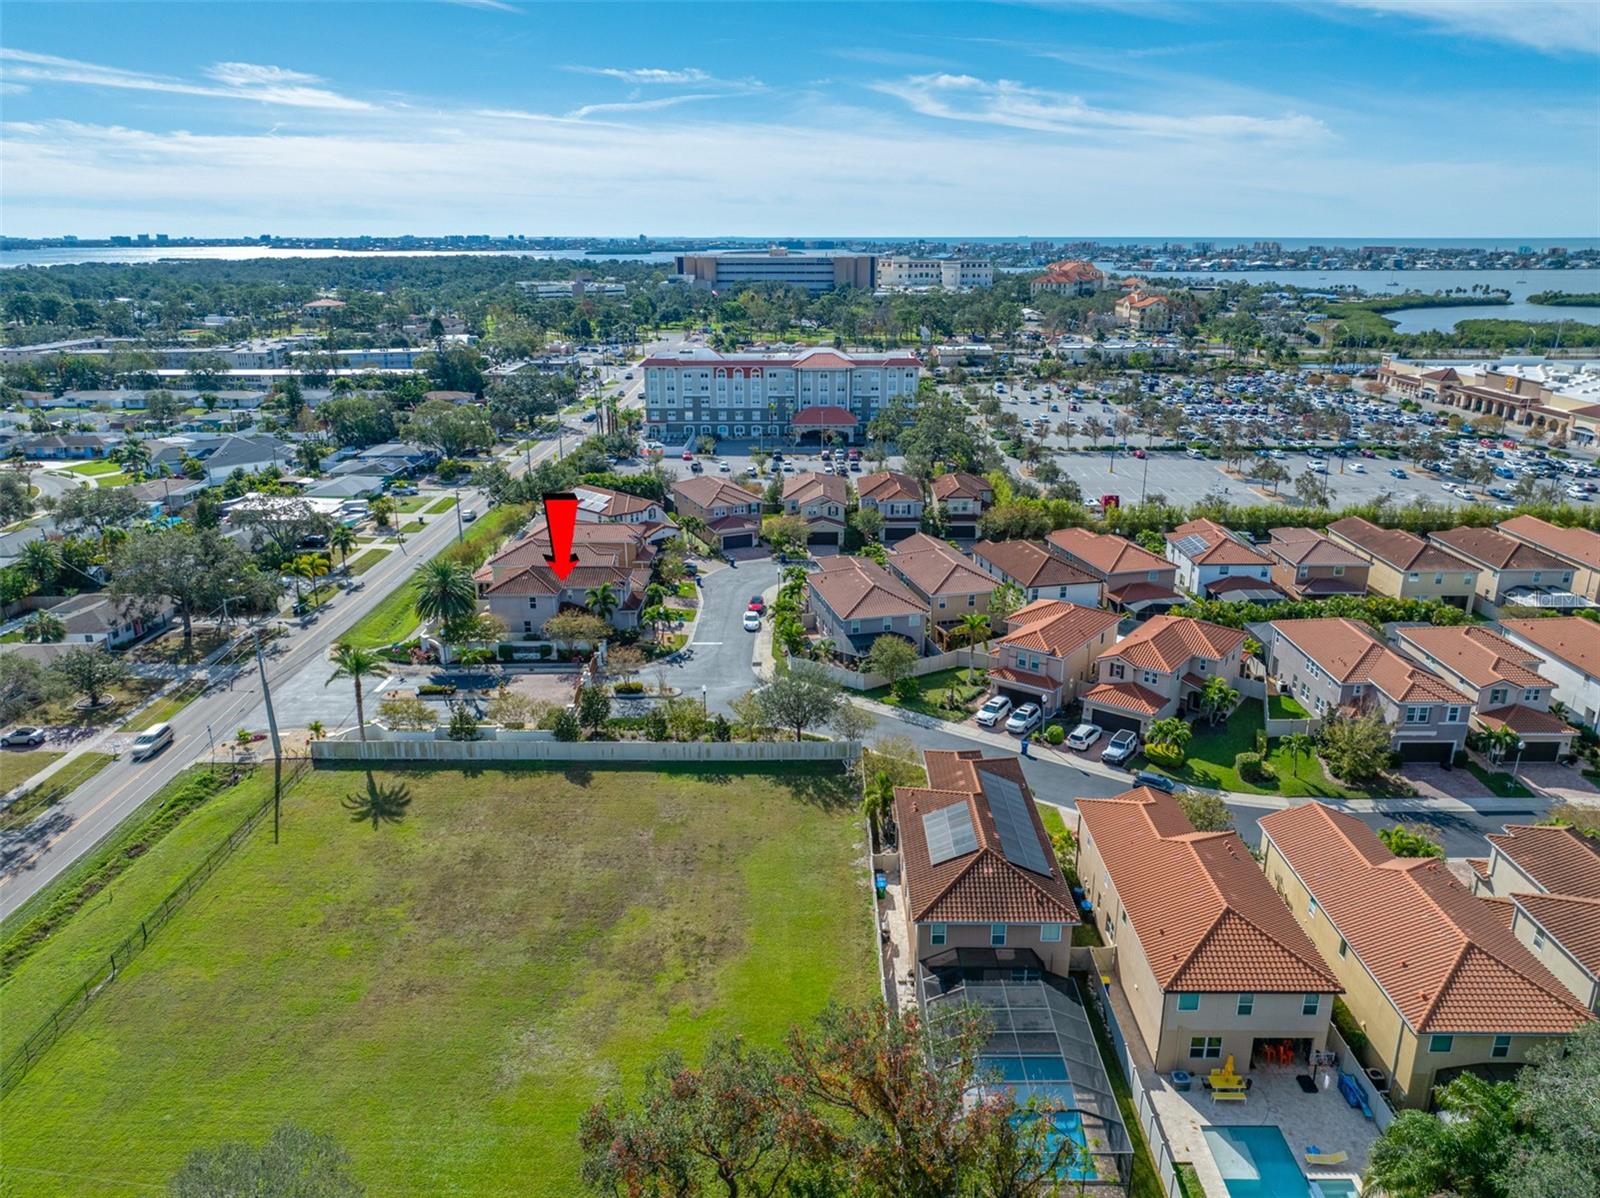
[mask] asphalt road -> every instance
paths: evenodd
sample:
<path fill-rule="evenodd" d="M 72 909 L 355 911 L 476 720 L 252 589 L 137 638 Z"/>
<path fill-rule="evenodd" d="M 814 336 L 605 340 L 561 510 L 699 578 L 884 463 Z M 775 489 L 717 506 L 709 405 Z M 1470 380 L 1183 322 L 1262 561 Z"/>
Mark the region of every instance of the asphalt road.
<path fill-rule="evenodd" d="M 704 694 L 708 711 L 731 715 L 730 702 L 757 684 L 752 665 L 757 634 L 743 630 L 742 619 L 751 596 L 765 593 L 769 602 L 780 578 L 780 569 L 773 559 L 763 557 L 731 566 L 722 566 L 707 574 L 701 588 L 702 608 L 690 642 L 666 670 L 668 682 L 687 697 L 699 698 Z"/>

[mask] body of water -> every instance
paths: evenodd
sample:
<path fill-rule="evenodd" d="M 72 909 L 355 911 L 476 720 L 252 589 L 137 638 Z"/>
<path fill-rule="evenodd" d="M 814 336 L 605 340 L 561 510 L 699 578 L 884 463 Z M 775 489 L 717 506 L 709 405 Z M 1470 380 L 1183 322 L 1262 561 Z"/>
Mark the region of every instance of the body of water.
<path fill-rule="evenodd" d="M 467 249 L 457 250 L 360 250 L 239 245 L 183 247 L 157 246 L 55 247 L 0 251 L 0 269 L 33 265 L 48 266 L 93 263 L 144 264 L 177 261 L 241 261 L 271 259 L 306 259 L 392 257 L 417 258 L 475 256 L 504 256 L 520 258 L 604 262 L 609 257 L 628 261 L 671 262 L 674 254 L 663 252 L 601 256 L 591 255 L 582 250 L 529 249 L 525 250 Z"/>

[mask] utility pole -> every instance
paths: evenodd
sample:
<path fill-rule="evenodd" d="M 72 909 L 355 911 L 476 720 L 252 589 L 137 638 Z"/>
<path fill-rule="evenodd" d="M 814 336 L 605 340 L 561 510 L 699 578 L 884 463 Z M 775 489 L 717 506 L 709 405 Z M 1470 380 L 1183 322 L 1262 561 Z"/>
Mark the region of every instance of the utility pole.
<path fill-rule="evenodd" d="M 464 540 L 463 521 L 460 499 L 459 483 L 453 489 L 455 500 L 455 513 L 457 518 L 458 532 L 458 544 Z"/>
<path fill-rule="evenodd" d="M 281 769 L 282 763 L 281 744 L 273 706 L 258 628 L 253 631 L 255 650 L 274 757 L 274 845 L 279 842 L 281 795 Z"/>

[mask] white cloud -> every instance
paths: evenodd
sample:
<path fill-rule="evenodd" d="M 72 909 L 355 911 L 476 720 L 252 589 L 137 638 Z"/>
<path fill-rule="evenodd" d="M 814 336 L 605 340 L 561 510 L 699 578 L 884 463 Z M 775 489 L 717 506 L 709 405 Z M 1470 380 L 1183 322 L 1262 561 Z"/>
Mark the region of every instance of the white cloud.
<path fill-rule="evenodd" d="M 597 114 L 655 110 L 673 107 L 686 103 L 728 98 L 728 93 L 690 93 L 647 100 L 595 103 L 582 106 L 566 114 L 569 119 L 581 120 Z"/>
<path fill-rule="evenodd" d="M 1321 141 L 1330 133 L 1318 119 L 1294 113 L 1273 117 L 1211 113 L 1179 114 L 1107 109 L 1093 106 L 1076 96 L 1003 79 L 991 81 L 968 75 L 930 74 L 872 84 L 874 90 L 898 98 L 922 116 L 1056 134 L 1119 137 L 1140 136 L 1177 140 L 1206 140 L 1225 139 Z"/>
<path fill-rule="evenodd" d="M 1330 0 L 1335 5 L 1377 13 L 1400 15 L 1431 23 L 1451 33 L 1527 47 L 1550 53 L 1600 54 L 1600 5 L 1593 0 Z"/>
<path fill-rule="evenodd" d="M 713 77 L 699 68 L 666 69 L 660 68 L 630 68 L 571 66 L 566 69 L 573 72 L 608 77 L 634 84 L 647 85 L 684 85 L 711 82 Z"/>
<path fill-rule="evenodd" d="M 204 72 L 215 83 L 207 84 L 60 57 L 0 47 L 0 64 L 8 81 L 22 80 L 207 97 L 245 100 L 296 107 L 349 111 L 372 110 L 375 106 L 310 84 L 321 82 L 317 77 L 280 67 L 241 63 L 218 63 Z"/>

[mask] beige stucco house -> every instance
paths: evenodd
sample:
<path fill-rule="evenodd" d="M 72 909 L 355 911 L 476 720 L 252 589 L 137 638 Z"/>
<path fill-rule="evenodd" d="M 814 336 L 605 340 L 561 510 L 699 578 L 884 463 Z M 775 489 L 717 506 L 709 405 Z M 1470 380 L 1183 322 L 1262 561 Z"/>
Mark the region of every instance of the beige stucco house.
<path fill-rule="evenodd" d="M 990 645 L 994 660 L 988 676 L 994 692 L 1011 698 L 1014 703 L 1039 702 L 1048 716 L 1079 696 L 1096 677 L 1096 659 L 1115 639 L 1119 618 L 1115 613 L 1046 598 L 1027 605 L 1010 617 L 1001 637 Z"/>
<path fill-rule="evenodd" d="M 1081 799 L 1077 872 L 1104 940 L 1116 947 L 1116 976 L 1157 1072 L 1182 1069 L 1202 1076 L 1232 1056 L 1240 1073 L 1263 1066 L 1305 1070 L 1326 1046 L 1333 999 L 1343 988 L 1234 832 L 1197 833 L 1174 798 L 1152 788 L 1138 788 L 1107 800 Z"/>
<path fill-rule="evenodd" d="M 1463 527 L 1431 533 L 1428 540 L 1476 567 L 1476 610 L 1493 618 L 1501 608 L 1518 604 L 1539 605 L 1547 596 L 1569 595 L 1575 572 L 1554 556 L 1523 541 L 1490 528 Z"/>
<path fill-rule="evenodd" d="M 1109 731 L 1129 729 L 1143 735 L 1153 721 L 1199 710 L 1199 697 L 1211 676 L 1223 677 L 1232 685 L 1239 676 L 1244 632 L 1184 617 L 1165 615 L 1152 617 L 1119 642 L 1105 650 L 1097 661 L 1097 683 L 1084 694 L 1084 718 Z"/>
<path fill-rule="evenodd" d="M 1329 539 L 1371 562 L 1367 587 L 1374 593 L 1398 598 L 1435 600 L 1472 611 L 1478 584 L 1478 568 L 1444 549 L 1403 530 L 1384 529 L 1360 517 L 1348 517 L 1327 525 Z"/>
<path fill-rule="evenodd" d="M 1046 548 L 1102 581 L 1106 603 L 1141 618 L 1161 613 L 1184 601 L 1177 588 L 1177 569 L 1175 565 L 1122 537 L 1111 534 L 1096 534 L 1084 528 L 1067 528 L 1051 531 L 1046 540 Z"/>
<path fill-rule="evenodd" d="M 1600 534 L 1585 528 L 1564 528 L 1524 513 L 1502 522 L 1499 526 L 1501 532 L 1557 559 L 1573 573 L 1570 590 L 1592 603 L 1600 603 Z"/>
<path fill-rule="evenodd" d="M 969 615 L 986 615 L 990 598 L 997 584 L 996 580 L 979 569 L 973 560 L 946 542 L 922 533 L 915 533 L 896 542 L 885 557 L 888 570 L 923 600 L 929 613 L 930 627 L 948 635 Z"/>
<path fill-rule="evenodd" d="M 1465 1069 L 1508 1075 L 1536 1046 L 1566 1035 L 1594 1018 L 1512 932 L 1502 912 L 1464 887 L 1441 859 L 1395 857 L 1361 819 L 1315 802 L 1260 816 L 1265 874 L 1345 988 L 1344 1001 L 1369 1041 L 1367 1062 L 1387 1072 L 1391 1100 L 1399 1107 L 1428 1108 L 1435 1087 Z"/>

